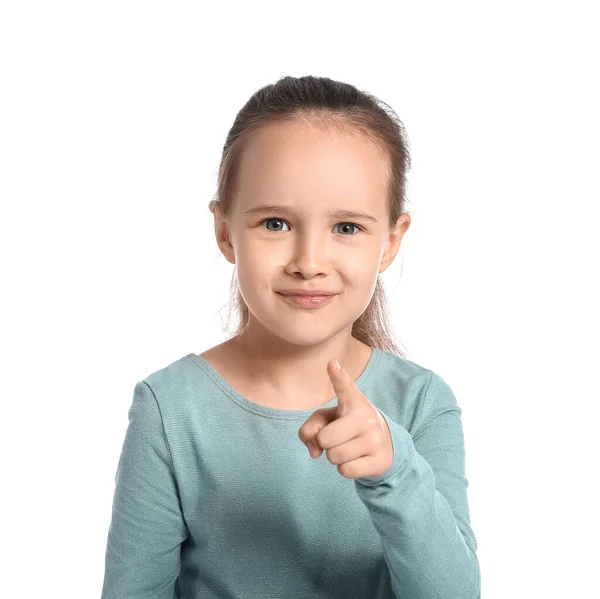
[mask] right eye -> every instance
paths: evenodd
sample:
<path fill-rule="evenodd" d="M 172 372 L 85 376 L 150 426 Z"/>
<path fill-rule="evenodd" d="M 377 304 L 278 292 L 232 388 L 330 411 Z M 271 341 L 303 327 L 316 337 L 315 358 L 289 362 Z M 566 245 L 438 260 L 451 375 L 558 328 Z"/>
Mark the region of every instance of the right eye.
<path fill-rule="evenodd" d="M 264 220 L 260 223 L 261 225 L 269 221 L 274 221 L 284 223 L 286 222 L 282 219 L 274 217 L 272 217 Z M 277 230 L 269 229 L 267 227 L 267 230 L 275 232 L 281 231 L 281 229 Z"/>

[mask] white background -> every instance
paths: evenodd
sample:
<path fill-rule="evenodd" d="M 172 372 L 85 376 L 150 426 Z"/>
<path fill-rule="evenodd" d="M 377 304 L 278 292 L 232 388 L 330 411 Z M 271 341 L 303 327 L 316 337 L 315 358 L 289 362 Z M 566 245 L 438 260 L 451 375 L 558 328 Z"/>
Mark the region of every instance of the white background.
<path fill-rule="evenodd" d="M 318 75 L 349 82 L 389 103 L 406 126 L 412 150 L 408 208 L 413 220 L 394 265 L 385 274 L 394 326 L 410 359 L 440 374 L 451 386 L 463 411 L 471 521 L 478 543 L 484 599 L 598 596 L 598 405 L 599 269 L 599 25 L 592 2 L 338 2 L 268 3 L 120 2 L 3 2 L 0 11 L 0 164 L 2 291 L 2 333 L 3 596 L 81 598 L 100 597 L 115 475 L 135 383 L 188 353 L 199 353 L 225 339 L 221 326 L 233 268 L 218 251 L 208 204 L 214 195 L 221 150 L 236 113 L 257 89 L 285 75 Z"/>

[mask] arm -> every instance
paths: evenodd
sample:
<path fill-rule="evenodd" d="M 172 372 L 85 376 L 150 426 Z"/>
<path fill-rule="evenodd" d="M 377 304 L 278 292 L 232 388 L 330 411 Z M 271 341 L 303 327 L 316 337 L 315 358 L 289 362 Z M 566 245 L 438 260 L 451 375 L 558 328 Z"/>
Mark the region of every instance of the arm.
<path fill-rule="evenodd" d="M 186 537 L 186 527 L 182 513 L 170 450 L 165 434 L 158 403 L 152 389 L 144 382 L 138 382 L 135 387 L 132 405 L 128 413 L 129 421 L 115 479 L 116 485 L 112 507 L 112 518 L 108 534 L 105 562 L 105 573 L 101 599 L 172 599 L 180 566 L 180 546 Z"/>
<path fill-rule="evenodd" d="M 480 576 L 479 563 L 476 555 L 477 543 L 471 528 L 467 496 L 468 481 L 465 477 L 465 454 L 461 410 L 451 389 L 440 376 L 432 372 L 423 401 L 421 426 L 412 438 L 407 430 L 380 411 L 387 421 L 394 445 L 394 461 L 389 470 L 381 477 L 368 477 L 356 479 L 355 484 L 359 497 L 368 508 L 374 525 L 381 537 L 396 599 L 480 599 Z"/>

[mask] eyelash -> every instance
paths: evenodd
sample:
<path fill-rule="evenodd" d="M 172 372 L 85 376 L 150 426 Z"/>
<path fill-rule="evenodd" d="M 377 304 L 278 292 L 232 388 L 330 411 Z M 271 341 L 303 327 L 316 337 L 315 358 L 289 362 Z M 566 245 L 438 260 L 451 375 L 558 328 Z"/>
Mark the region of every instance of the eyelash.
<path fill-rule="evenodd" d="M 340 224 L 349 224 L 357 228 L 361 231 L 366 231 L 363 227 L 354 223 L 346 221 L 342 221 L 335 226 L 337 226 Z M 266 222 L 272 220 L 278 220 L 284 222 L 289 225 L 284 219 L 277 217 L 270 217 L 265 219 L 259 223 L 261 225 Z M 342 236 L 349 237 L 357 236 L 355 235 L 357 234 L 347 235 L 342 234 Z M 264 228 L 271 233 L 276 233 L 281 231 L 271 231 L 271 230 Z"/>

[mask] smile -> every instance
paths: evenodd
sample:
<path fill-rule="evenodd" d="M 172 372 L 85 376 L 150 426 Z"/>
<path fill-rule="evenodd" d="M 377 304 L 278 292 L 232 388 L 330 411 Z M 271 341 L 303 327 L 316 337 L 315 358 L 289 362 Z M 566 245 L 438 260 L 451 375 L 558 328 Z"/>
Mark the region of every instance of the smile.
<path fill-rule="evenodd" d="M 285 295 L 277 293 L 281 298 L 289 303 L 306 308 L 315 308 L 323 306 L 331 302 L 337 295 L 323 296 L 315 296 Z"/>

